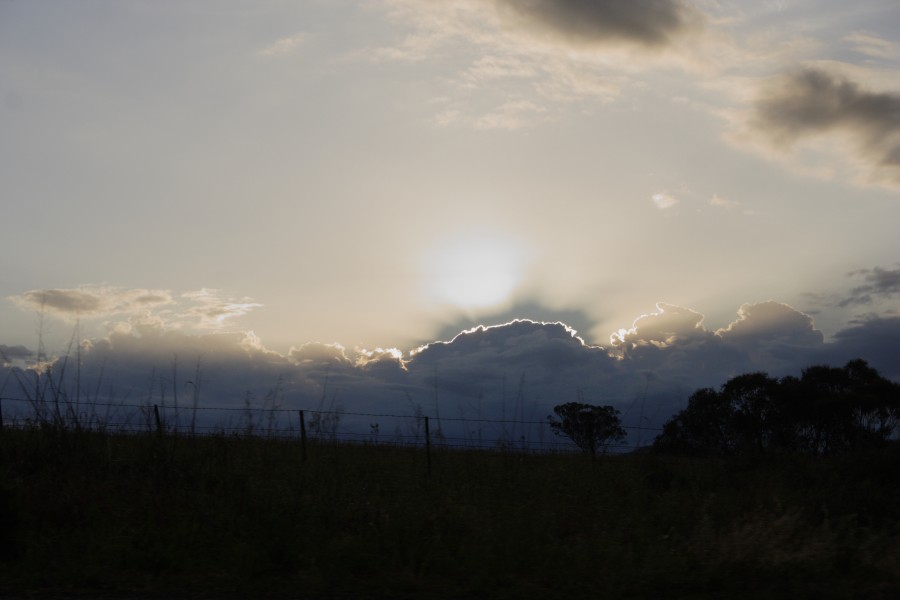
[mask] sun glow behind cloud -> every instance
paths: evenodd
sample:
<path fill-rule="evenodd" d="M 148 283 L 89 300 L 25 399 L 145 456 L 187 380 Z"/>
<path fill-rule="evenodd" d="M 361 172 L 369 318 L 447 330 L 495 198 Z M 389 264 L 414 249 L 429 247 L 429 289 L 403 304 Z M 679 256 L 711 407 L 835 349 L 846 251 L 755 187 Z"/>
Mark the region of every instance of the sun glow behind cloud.
<path fill-rule="evenodd" d="M 387 364 L 379 348 L 408 348 L 460 328 L 524 318 L 555 321 L 573 313 L 590 343 L 604 342 L 612 330 L 643 351 L 693 332 L 694 314 L 670 308 L 629 328 L 635 315 L 661 297 L 706 314 L 712 332 L 728 322 L 735 305 L 770 297 L 807 311 L 815 292 L 817 321 L 829 336 L 852 322 L 898 313 L 886 280 L 897 268 L 897 148 L 898 48 L 888 24 L 896 21 L 896 2 L 861 0 L 860 20 L 845 21 L 841 10 L 810 22 L 804 10 L 680 0 L 666 2 L 465 0 L 451 3 L 386 0 L 382 2 L 288 3 L 251 11 L 230 8 L 186 10 L 176 5 L 115 11 L 106 22 L 74 8 L 61 13 L 18 2 L 0 25 L 0 68 L 9 75 L 0 94 L 1 145 L 13 152 L 0 174 L 18 216 L 5 222 L 4 238 L 15 251 L 0 293 L 0 321 L 9 358 L 34 339 L 34 313 L 46 316 L 43 345 L 65 344 L 76 321 L 83 335 L 164 333 L 202 335 L 255 330 L 268 347 L 283 353 L 312 340 L 374 350 L 360 365 Z M 159 53 L 158 39 L 171 40 L 170 51 Z"/>
<path fill-rule="evenodd" d="M 509 300 L 522 279 L 525 265 L 526 253 L 518 242 L 496 234 L 475 233 L 452 238 L 436 246 L 425 256 L 423 277 L 429 297 L 462 309 L 473 309 L 498 305 Z"/>

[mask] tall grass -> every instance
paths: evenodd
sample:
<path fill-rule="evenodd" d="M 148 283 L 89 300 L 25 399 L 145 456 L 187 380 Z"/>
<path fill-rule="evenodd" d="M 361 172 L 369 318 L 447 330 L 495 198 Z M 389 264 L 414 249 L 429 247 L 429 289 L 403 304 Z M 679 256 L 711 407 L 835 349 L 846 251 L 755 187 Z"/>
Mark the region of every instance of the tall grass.
<path fill-rule="evenodd" d="M 824 460 L 795 457 L 716 459 L 687 459 L 646 455 L 612 456 L 593 463 L 580 455 L 436 450 L 428 476 L 422 449 L 381 445 L 345 445 L 312 439 L 305 463 L 298 442 L 249 436 L 160 437 L 34 426 L 0 431 L 0 592 L 7 594 L 112 594 L 282 597 L 501 598 L 692 597 L 894 597 L 900 590 L 900 509 L 898 505 L 900 448 Z"/>

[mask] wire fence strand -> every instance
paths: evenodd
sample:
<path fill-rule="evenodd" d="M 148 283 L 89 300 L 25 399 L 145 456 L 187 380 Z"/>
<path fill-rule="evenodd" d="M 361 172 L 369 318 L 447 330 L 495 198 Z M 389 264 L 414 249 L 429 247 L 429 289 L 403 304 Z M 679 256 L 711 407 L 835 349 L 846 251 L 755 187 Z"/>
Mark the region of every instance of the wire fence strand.
<path fill-rule="evenodd" d="M 0 396 L 0 423 L 9 428 L 48 424 L 77 429 L 119 434 L 163 433 L 167 435 L 234 436 L 242 435 L 281 439 L 297 439 L 301 434 L 300 412 L 307 414 L 306 433 L 315 442 L 372 443 L 381 445 L 418 446 L 425 444 L 424 419 L 431 418 L 432 430 L 428 440 L 434 447 L 455 449 L 502 449 L 527 452 L 570 452 L 579 450 L 570 440 L 556 436 L 550 430 L 551 421 L 454 417 L 430 417 L 419 410 L 411 414 L 348 411 L 337 409 L 326 410 L 306 407 L 222 406 L 157 405 L 150 403 L 75 402 L 67 400 L 39 400 Z M 619 443 L 607 445 L 607 450 L 617 452 L 638 449 L 642 444 Z M 622 425 L 629 432 L 660 432 L 661 428 L 638 425 Z M 218 422 L 210 422 L 209 415 L 222 415 Z M 395 427 L 391 432 L 382 428 L 382 424 Z M 197 413 L 203 416 L 199 424 L 194 417 Z"/>

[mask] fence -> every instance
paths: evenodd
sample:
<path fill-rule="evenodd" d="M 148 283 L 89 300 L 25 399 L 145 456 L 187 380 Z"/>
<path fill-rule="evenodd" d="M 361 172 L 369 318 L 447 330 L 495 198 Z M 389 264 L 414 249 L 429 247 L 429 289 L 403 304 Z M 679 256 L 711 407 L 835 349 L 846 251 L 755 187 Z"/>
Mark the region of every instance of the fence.
<path fill-rule="evenodd" d="M 296 408 L 197 406 L 90 402 L 78 405 L 71 402 L 50 400 L 41 402 L 13 397 L 0 397 L 0 427 L 20 427 L 45 423 L 73 429 L 122 434 L 259 436 L 272 438 L 323 441 L 345 443 L 360 443 L 456 449 L 501 450 L 524 452 L 578 452 L 577 446 L 568 439 L 555 435 L 547 421 L 430 416 L 418 410 L 411 414 L 399 414 Z M 612 444 L 607 449 L 612 452 L 625 452 L 643 446 L 644 432 L 660 432 L 660 427 L 624 426 L 625 431 L 636 432 L 638 443 Z"/>

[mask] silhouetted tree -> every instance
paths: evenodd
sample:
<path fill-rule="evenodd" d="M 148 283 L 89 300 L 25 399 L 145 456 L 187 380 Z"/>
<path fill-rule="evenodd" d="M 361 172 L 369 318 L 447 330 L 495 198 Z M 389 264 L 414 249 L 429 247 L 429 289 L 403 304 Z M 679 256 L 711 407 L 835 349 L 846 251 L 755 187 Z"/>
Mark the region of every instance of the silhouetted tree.
<path fill-rule="evenodd" d="M 689 454 L 716 455 L 729 455 L 736 449 L 737 439 L 732 410 L 721 394 L 710 388 L 696 390 L 689 399 L 688 407 L 675 415 L 664 424 L 662 433 L 654 441 L 654 449 Z"/>
<path fill-rule="evenodd" d="M 696 391 L 689 399 L 688 406 L 670 419 L 654 442 L 655 450 L 686 453 L 721 455 L 743 452 L 794 451 L 817 455 L 860 449 L 880 444 L 892 436 L 900 419 L 900 385 L 882 377 L 864 361 L 857 359 L 840 368 L 815 366 L 805 369 L 800 378 L 788 377 L 777 380 L 762 373 L 745 374 L 732 378 L 718 391 L 707 388 Z"/>
<path fill-rule="evenodd" d="M 804 370 L 800 379 L 792 384 L 795 395 L 794 401 L 802 412 L 798 421 L 799 426 L 796 442 L 804 451 L 814 454 L 828 454 L 878 445 L 892 436 L 900 418 L 900 385 L 882 377 L 864 361 L 858 359 L 849 362 L 842 368 L 815 366 Z"/>
<path fill-rule="evenodd" d="M 552 409 L 560 420 L 555 420 L 552 415 L 547 417 L 553 430 L 557 435 L 568 437 L 585 452 L 595 457 L 599 448 L 604 453 L 610 444 L 625 440 L 626 432 L 621 425 L 619 411 L 611 406 L 598 406 L 577 402 L 570 402 L 556 406 Z"/>
<path fill-rule="evenodd" d="M 736 450 L 753 450 L 762 451 L 769 447 L 779 427 L 780 409 L 778 381 L 761 372 L 736 376 L 722 386 L 720 394 L 732 420 L 731 429 L 735 437 L 733 445 Z"/>

